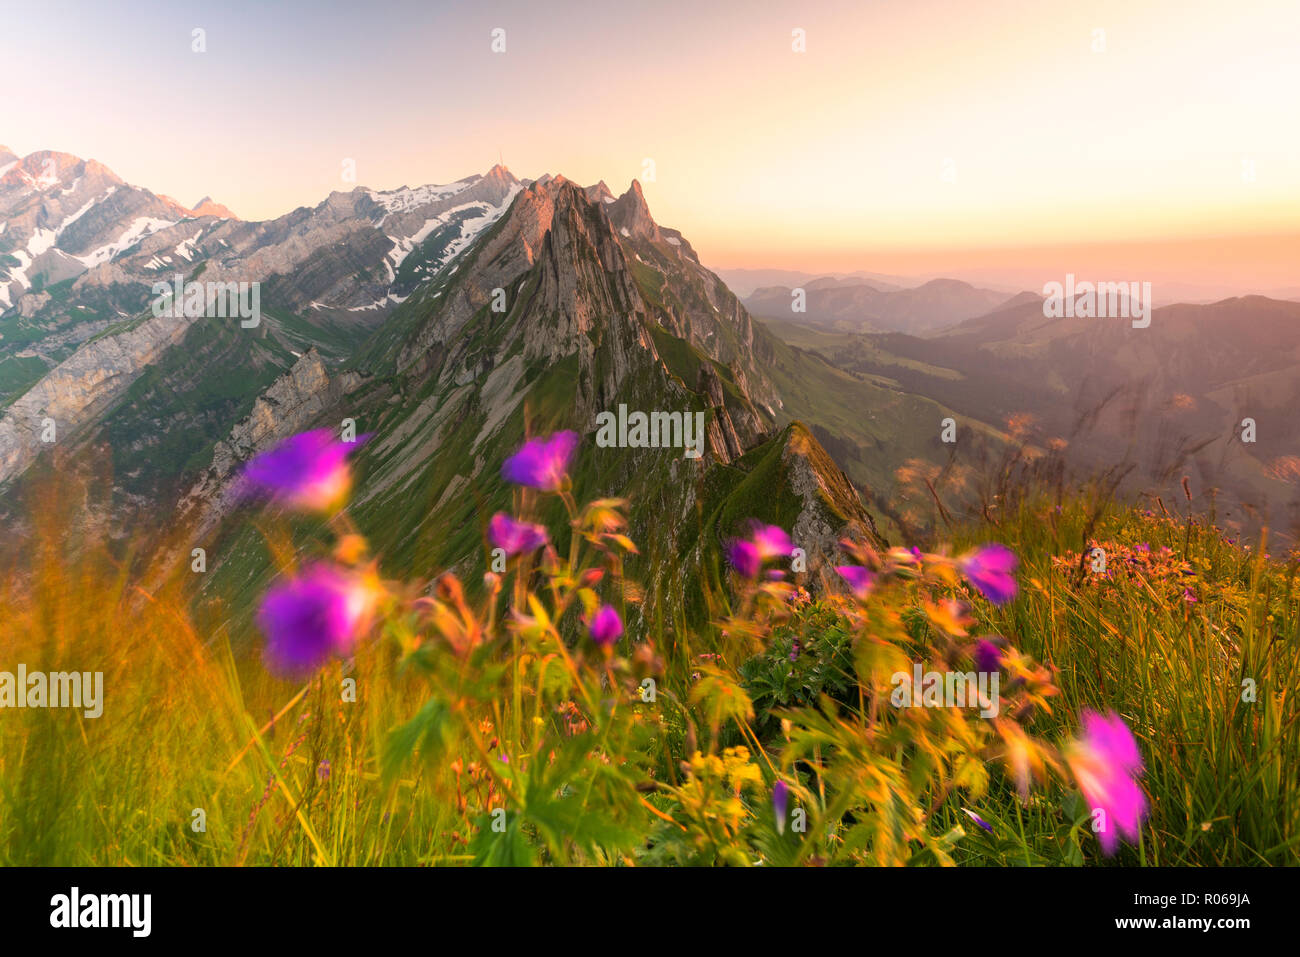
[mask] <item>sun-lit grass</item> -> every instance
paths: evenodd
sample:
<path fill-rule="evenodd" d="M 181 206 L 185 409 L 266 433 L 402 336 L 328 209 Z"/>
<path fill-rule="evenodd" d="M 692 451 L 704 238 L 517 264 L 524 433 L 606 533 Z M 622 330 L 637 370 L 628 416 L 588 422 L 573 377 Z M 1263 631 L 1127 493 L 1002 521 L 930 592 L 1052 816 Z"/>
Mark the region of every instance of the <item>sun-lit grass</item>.
<path fill-rule="evenodd" d="M 605 662 L 582 651 L 570 617 L 509 632 L 496 623 L 470 655 L 457 657 L 414 617 L 400 600 L 347 667 L 336 661 L 298 684 L 269 676 L 254 637 L 191 621 L 179 581 L 148 593 L 124 570 L 130 563 L 90 535 L 73 535 L 67 513 L 48 508 L 0 585 L 0 667 L 105 672 L 105 711 L 95 720 L 66 709 L 0 711 L 0 863 L 168 865 L 558 863 L 936 862 L 1063 865 L 1103 861 L 1078 790 L 1056 781 L 1019 800 L 995 747 L 976 747 L 984 730 L 973 718 L 929 727 L 884 749 L 872 741 L 886 726 L 853 672 L 863 635 L 878 627 L 901 647 L 928 647 L 937 634 L 920 609 L 926 592 L 907 586 L 853 625 L 838 605 L 813 602 L 784 624 L 702 629 Z M 1074 732 L 1084 709 L 1118 711 L 1139 740 L 1151 813 L 1138 846 L 1126 845 L 1113 861 L 1154 865 L 1300 863 L 1300 663 L 1295 568 L 1198 525 L 1109 506 L 1096 519 L 1082 496 L 1062 507 L 1027 505 L 999 525 L 957 528 L 957 546 L 1002 540 L 1020 556 L 1020 596 L 1000 609 L 974 597 L 972 636 L 996 631 L 1051 669 L 1060 693 L 1026 723 L 1035 736 L 1059 744 Z M 775 828 L 768 793 L 780 778 L 815 821 L 806 833 Z M 914 798 L 922 821 L 891 832 L 891 805 Z M 918 758 L 947 734 L 957 735 L 952 767 Z M 1077 559 L 1093 543 L 1107 549 L 1108 579 Z M 633 693 L 645 674 L 658 674 L 657 705 L 637 703 Z M 791 634 L 803 642 L 800 668 L 786 667 Z M 437 591 L 440 609 L 456 611 L 455 594 Z M 520 600 L 519 582 L 508 577 L 503 599 Z M 964 807 L 991 824 L 993 834 L 972 826 Z M 491 827 L 496 808 L 508 809 L 500 833 Z M 1255 682 L 1255 701 L 1243 701 L 1244 679 Z M 935 591 L 970 598 L 960 584 Z"/>
<path fill-rule="evenodd" d="M 1061 729 L 1084 707 L 1112 708 L 1125 717 L 1138 739 L 1146 764 L 1143 782 L 1153 808 L 1139 848 L 1127 848 L 1120 861 L 1158 865 L 1297 864 L 1300 858 L 1300 598 L 1295 591 L 1296 562 L 1277 556 L 1265 559 L 1259 543 L 1232 542 L 1204 522 L 1113 506 L 1075 500 L 1059 511 L 1049 505 L 1024 507 L 1001 528 L 966 531 L 1007 541 L 1022 558 L 1020 599 L 991 616 L 989 626 L 1017 636 L 1021 648 L 1058 669 Z M 1026 810 L 1005 799 L 981 812 L 1012 833 L 1012 841 L 995 852 L 1002 861 L 1061 862 L 1059 802 L 1033 801 Z M 1078 555 L 1096 546 L 1106 552 L 1106 574 L 1094 571 L 1095 554 Z"/>

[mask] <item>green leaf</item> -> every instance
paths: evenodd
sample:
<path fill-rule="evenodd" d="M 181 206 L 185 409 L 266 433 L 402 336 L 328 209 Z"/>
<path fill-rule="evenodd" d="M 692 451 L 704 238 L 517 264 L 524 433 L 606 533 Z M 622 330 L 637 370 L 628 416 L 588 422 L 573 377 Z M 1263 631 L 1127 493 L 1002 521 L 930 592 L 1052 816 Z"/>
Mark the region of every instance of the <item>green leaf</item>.
<path fill-rule="evenodd" d="M 440 759 L 449 749 L 455 737 L 450 709 L 440 700 L 435 698 L 428 700 L 411 720 L 390 732 L 384 746 L 382 760 L 382 768 L 385 779 L 390 781 L 418 748 L 425 761 L 434 762 Z"/>

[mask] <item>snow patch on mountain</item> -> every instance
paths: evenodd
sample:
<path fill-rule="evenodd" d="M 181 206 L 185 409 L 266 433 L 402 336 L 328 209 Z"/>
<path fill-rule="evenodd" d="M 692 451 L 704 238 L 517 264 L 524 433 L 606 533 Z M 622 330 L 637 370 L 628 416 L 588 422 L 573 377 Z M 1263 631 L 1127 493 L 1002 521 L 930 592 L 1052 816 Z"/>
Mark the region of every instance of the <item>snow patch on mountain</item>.
<path fill-rule="evenodd" d="M 404 187 L 389 191 L 366 190 L 368 196 L 386 210 L 386 216 L 379 222 L 380 228 L 390 216 L 441 200 L 467 189 L 472 183 L 472 177 L 451 184 L 441 185 L 428 185 L 414 188 Z"/>
<path fill-rule="evenodd" d="M 74 257 L 89 269 L 109 261 L 147 236 L 162 229 L 175 225 L 177 221 L 172 221 L 148 217 L 141 217 L 134 220 L 124 233 L 117 239 L 95 250 L 86 256 Z"/>

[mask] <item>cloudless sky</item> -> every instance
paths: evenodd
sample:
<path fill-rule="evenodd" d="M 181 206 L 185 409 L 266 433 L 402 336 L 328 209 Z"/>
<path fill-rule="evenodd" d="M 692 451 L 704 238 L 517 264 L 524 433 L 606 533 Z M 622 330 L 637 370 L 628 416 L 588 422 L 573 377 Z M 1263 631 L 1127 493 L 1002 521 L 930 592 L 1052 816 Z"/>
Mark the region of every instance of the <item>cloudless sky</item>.
<path fill-rule="evenodd" d="M 1295 240 L 1300 230 L 1300 0 L 954 0 L 851 0 L 847 2 L 346 2 L 0 2 L 0 58 L 7 80 L 0 113 L 0 142 L 21 155 L 47 147 L 98 159 L 128 181 L 192 204 L 206 193 L 246 218 L 270 218 L 358 184 L 378 188 L 455 180 L 503 160 L 520 177 L 559 172 L 583 184 L 603 179 L 618 193 L 640 177 L 655 218 L 683 230 L 709 265 L 907 271 L 947 263 L 1002 265 L 1033 259 L 1035 249 L 1143 248 L 1147 263 L 1188 263 L 1186 239 L 1212 239 L 1202 258 L 1268 285 L 1300 284 Z M 491 31 L 505 29 L 506 53 L 493 53 Z M 794 29 L 806 31 L 806 53 L 791 49 Z M 345 159 L 356 161 L 357 184 L 342 179 Z M 194 29 L 205 30 L 206 53 L 192 51 Z"/>

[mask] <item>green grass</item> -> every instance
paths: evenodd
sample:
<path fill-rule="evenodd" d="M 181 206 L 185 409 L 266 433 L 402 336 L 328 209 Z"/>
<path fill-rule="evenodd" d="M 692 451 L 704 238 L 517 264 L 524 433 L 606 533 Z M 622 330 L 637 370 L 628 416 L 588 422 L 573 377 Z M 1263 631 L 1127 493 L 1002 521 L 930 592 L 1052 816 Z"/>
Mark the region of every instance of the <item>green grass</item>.
<path fill-rule="evenodd" d="M 1295 589 L 1296 563 L 1261 559 L 1260 548 L 1228 543 L 1214 528 L 1109 505 L 1099 511 L 1076 499 L 1057 512 L 1049 506 L 1023 508 L 994 533 L 1021 555 L 1021 598 L 989 619 L 988 628 L 1014 638 L 1021 650 L 1059 668 L 1060 704 L 1044 725 L 1062 734 L 1084 708 L 1118 711 L 1134 731 L 1147 767 L 1142 782 L 1153 808 L 1140 847 L 1123 850 L 1120 863 L 1205 866 L 1300 863 L 1300 714 L 1295 689 L 1300 686 L 1300 598 Z M 1022 809 L 1005 790 L 999 799 L 972 808 L 1007 834 L 1024 829 L 1026 838 L 970 858 L 1005 863 L 1073 863 L 1060 835 L 1067 818 L 1059 802 L 1037 800 Z M 1081 551 L 1086 543 L 1108 551 L 1108 571 L 1126 565 L 1137 568 L 1135 576 L 1107 582 L 1087 568 L 1081 580 L 1053 565 L 1053 557 Z M 1157 556 L 1168 547 L 1167 563 L 1187 563 L 1192 575 L 1177 575 L 1180 585 L 1162 586 L 1159 577 L 1124 559 L 1124 549 L 1144 546 Z M 971 542 L 990 533 L 988 527 L 973 527 L 961 536 Z M 1243 701 L 1243 680 L 1255 681 L 1256 701 Z M 1182 599 L 1183 586 L 1199 599 L 1193 604 Z"/>
<path fill-rule="evenodd" d="M 45 361 L 38 356 L 18 357 L 0 358 L 0 407 L 19 397 L 49 371 L 49 367 Z"/>
<path fill-rule="evenodd" d="M 409 641 L 410 624 L 400 616 L 362 647 L 346 676 L 336 663 L 303 685 L 271 678 L 231 617 L 216 604 L 193 616 L 184 612 L 189 575 L 147 597 L 94 541 L 72 541 L 57 508 L 42 509 L 26 560 L 29 577 L 6 576 L 0 595 L 0 642 L 31 669 L 104 671 L 106 712 L 96 720 L 63 709 L 10 711 L 0 728 L 0 862 L 7 864 L 213 865 L 218 864 L 460 864 L 482 851 L 482 816 L 493 805 L 494 774 L 469 774 L 474 749 L 430 762 L 385 763 L 392 736 L 430 700 L 422 669 L 402 662 L 396 645 Z M 958 864 L 1294 865 L 1300 862 L 1300 607 L 1295 564 L 1267 558 L 1205 526 L 1095 503 L 1082 494 L 1062 505 L 1027 504 L 995 526 L 963 526 L 953 542 L 958 548 L 998 538 L 1020 555 L 1019 596 L 999 610 L 976 598 L 977 633 L 996 632 L 1055 671 L 1052 710 L 1028 721 L 1034 735 L 1058 743 L 1072 734 L 1084 709 L 1119 712 L 1138 739 L 1151 811 L 1138 843 L 1104 859 L 1087 827 L 1088 811 L 1070 787 L 1035 788 L 1022 803 L 994 754 L 987 759 L 987 791 L 936 795 L 930 830 L 954 836 L 950 856 Z M 648 637 L 665 658 L 652 742 L 622 724 L 601 731 L 641 742 L 632 766 L 656 767 L 670 781 L 696 741 L 707 753 L 707 700 L 696 695 L 704 652 L 719 652 L 738 670 L 736 687 L 763 704 L 761 720 L 726 722 L 714 747 L 745 743 L 756 770 L 782 767 L 790 745 L 770 708 L 791 703 L 812 706 L 821 692 L 854 710 L 852 633 L 829 605 L 814 605 L 800 618 L 806 657 L 795 672 L 786 660 L 790 640 L 773 631 L 767 650 L 737 659 L 735 642 L 711 627 L 659 621 Z M 765 497 L 780 456 L 759 448 L 707 491 L 703 529 L 725 529 L 750 515 L 779 519 L 786 507 Z M 505 754 L 527 755 L 535 734 L 516 708 L 533 714 L 538 690 L 527 682 L 515 704 L 492 693 L 473 705 Z M 560 813 L 534 795 L 534 822 L 490 853 L 608 863 L 625 837 L 610 831 L 610 851 L 544 848 L 545 814 Z M 740 820 L 750 822 L 710 851 L 729 861 L 748 840 L 776 864 L 803 854 L 763 830 L 765 798 L 747 787 Z M 259 518 L 237 540 L 248 552 L 318 552 L 325 527 L 310 521 L 290 530 Z M 616 823 L 643 828 L 644 863 L 700 859 L 674 843 L 680 835 L 638 804 Z M 1113 580 L 1075 572 L 1074 555 L 1095 543 L 1106 549 L 1111 570 L 1138 568 Z M 690 819 L 690 789 L 647 804 L 681 822 Z M 705 562 L 713 592 L 727 587 L 716 557 Z M 963 806 L 991 823 L 993 835 L 968 825 Z M 341 700 L 344 678 L 356 678 L 357 701 Z M 247 586 L 235 599 L 250 606 L 264 583 Z M 1244 678 L 1256 681 L 1255 701 L 1242 700 Z M 509 681 L 489 666 L 481 681 Z M 1149 566 L 1126 562 L 1138 553 L 1152 555 Z M 930 852 L 918 849 L 911 862 L 927 863 Z M 207 830 L 191 828 L 202 808 Z"/>

